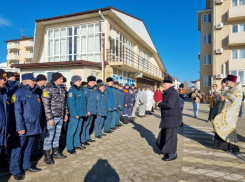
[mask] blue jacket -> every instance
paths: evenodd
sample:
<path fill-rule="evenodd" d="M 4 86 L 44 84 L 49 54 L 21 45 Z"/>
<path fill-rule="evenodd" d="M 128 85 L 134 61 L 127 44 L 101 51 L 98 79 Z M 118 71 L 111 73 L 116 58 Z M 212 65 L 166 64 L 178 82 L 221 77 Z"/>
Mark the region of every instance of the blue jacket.
<path fill-rule="evenodd" d="M 97 115 L 106 116 L 107 114 L 108 108 L 107 97 L 105 92 L 102 93 L 99 89 L 96 90 L 97 98 Z"/>
<path fill-rule="evenodd" d="M 8 97 L 11 99 L 12 97 L 18 89 L 19 87 L 19 82 L 15 81 L 8 80 L 6 86 L 5 86 L 7 89 L 8 93 Z M 15 126 L 15 120 L 14 107 L 14 103 L 13 101 L 12 103 L 10 99 L 10 107 L 9 120 L 10 123 L 9 123 L 11 127 L 10 129 L 10 133 L 15 133 L 16 129 L 15 131 L 15 127 L 12 126 Z"/>
<path fill-rule="evenodd" d="M 115 90 L 115 98 L 116 106 L 116 110 L 119 110 L 120 100 L 120 94 L 119 96 L 120 90 L 118 88 L 114 88 Z M 122 106 L 121 105 L 121 107 L 122 107 Z"/>
<path fill-rule="evenodd" d="M 124 106 L 124 95 L 125 95 L 123 90 L 118 90 L 119 92 L 118 91 L 119 99 L 119 103 L 121 107 L 120 106 L 120 110 L 123 110 Z"/>
<path fill-rule="evenodd" d="M 82 87 L 77 87 L 76 85 L 72 85 L 72 86 L 68 92 L 67 99 L 67 101 L 70 113 L 70 116 L 73 117 L 79 116 L 80 117 L 86 116 L 87 112 L 86 101 L 86 99 L 84 91 Z"/>
<path fill-rule="evenodd" d="M 10 105 L 9 100 L 8 93 L 6 88 L 2 88 L 0 91 L 0 146 L 6 145 L 7 143 L 7 135 L 8 135 L 10 131 L 9 130 L 9 115 Z"/>
<path fill-rule="evenodd" d="M 115 96 L 116 96 L 115 92 L 115 88 L 111 86 L 111 87 L 106 85 L 106 90 L 105 90 L 107 98 L 108 106 L 108 111 L 110 108 L 110 111 L 114 111 L 114 108 L 116 108 L 116 103 Z"/>
<path fill-rule="evenodd" d="M 132 99 L 131 94 L 128 89 L 124 89 L 124 105 L 127 104 L 127 107 L 130 107 L 130 104 L 132 104 Z"/>
<path fill-rule="evenodd" d="M 90 115 L 96 115 L 97 113 L 97 107 L 96 109 L 97 103 L 96 104 L 97 100 L 97 95 L 95 91 L 94 86 L 93 88 L 88 85 L 88 86 L 84 88 L 85 96 L 86 96 L 87 108 L 87 112 L 90 112 Z"/>
<path fill-rule="evenodd" d="M 29 85 L 26 85 L 20 84 L 19 88 L 12 97 L 12 102 L 14 102 L 14 106 L 16 123 L 16 132 L 20 131 L 25 129 L 25 134 L 21 136 L 25 136 L 41 134 L 42 130 L 40 124 L 42 108 L 41 105 L 41 99 L 39 95 L 36 90 L 39 86 L 37 84 L 34 89 L 31 90 Z"/>

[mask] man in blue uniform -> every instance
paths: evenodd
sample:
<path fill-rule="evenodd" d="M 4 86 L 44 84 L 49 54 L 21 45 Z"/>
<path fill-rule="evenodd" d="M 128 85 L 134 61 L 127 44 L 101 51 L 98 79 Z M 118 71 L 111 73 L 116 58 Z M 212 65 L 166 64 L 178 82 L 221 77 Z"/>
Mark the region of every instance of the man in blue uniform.
<path fill-rule="evenodd" d="M 104 126 L 104 132 L 107 133 L 112 133 L 111 126 L 112 121 L 113 117 L 113 112 L 116 108 L 115 95 L 115 90 L 113 86 L 113 78 L 109 77 L 105 80 L 107 81 L 106 90 L 105 90 L 107 98 L 108 108 L 108 110 Z"/>
<path fill-rule="evenodd" d="M 116 122 L 117 120 L 116 126 L 120 127 L 123 126 L 120 122 L 120 117 L 122 113 L 124 106 L 124 96 L 123 85 L 121 82 L 118 86 L 118 91 L 119 91 L 118 93 L 119 97 L 118 95 L 119 99 L 119 104 L 120 106 L 117 118 Z"/>
<path fill-rule="evenodd" d="M 15 124 L 16 129 L 16 133 L 13 134 L 15 139 L 12 147 L 10 163 L 10 171 L 16 180 L 20 180 L 24 178 L 23 174 L 21 172 L 21 167 L 23 170 L 27 170 L 31 172 L 37 172 L 41 170 L 35 167 L 31 167 L 30 158 L 32 146 L 35 136 L 41 134 L 42 130 L 40 125 L 41 113 L 42 110 L 41 105 L 41 97 L 37 94 L 36 90 L 38 86 L 36 84 L 36 78 L 34 78 L 32 73 L 27 73 L 22 75 L 23 82 L 20 84 L 19 88 L 12 97 L 11 100 L 14 104 L 16 125 Z M 22 164 L 22 166 L 19 165 Z"/>
<path fill-rule="evenodd" d="M 102 128 L 104 124 L 105 116 L 106 118 L 108 108 L 107 107 L 107 98 L 105 92 L 105 86 L 103 82 L 97 82 L 97 87 L 98 87 L 96 91 L 97 97 L 97 117 L 95 121 L 95 137 L 98 138 L 102 138 L 102 136 L 106 136 L 106 135 L 102 133 Z"/>
<path fill-rule="evenodd" d="M 116 108 L 113 112 L 113 116 L 111 125 L 111 129 L 114 130 L 118 129 L 120 127 L 118 126 L 117 126 L 119 121 L 118 114 L 120 111 L 121 106 L 119 102 L 120 100 L 119 96 L 120 98 L 119 92 L 120 92 L 118 88 L 119 83 L 118 81 L 114 81 L 113 84 L 115 92 L 114 91 L 115 96 L 115 100 Z"/>
<path fill-rule="evenodd" d="M 80 132 L 81 134 L 82 125 L 83 121 L 86 116 L 87 112 L 86 103 L 86 99 L 85 94 L 81 85 L 82 78 L 80 76 L 76 75 L 72 77 L 71 82 L 71 87 L 68 93 L 67 101 L 70 113 L 68 129 L 67 136 L 67 140 L 66 144 L 67 146 L 67 150 L 70 154 L 74 154 L 76 153 L 75 149 L 86 149 L 86 147 L 82 146 L 81 143 Z"/>
<path fill-rule="evenodd" d="M 129 85 L 127 82 L 124 87 L 124 106 L 122 118 L 124 123 L 126 124 L 129 123 L 129 116 L 128 118 L 129 114 L 128 116 L 129 112 L 129 108 L 133 106 L 132 101 L 131 95 L 129 91 Z"/>
<path fill-rule="evenodd" d="M 41 155 L 43 154 L 42 145 L 42 141 L 44 141 L 44 139 L 46 132 L 46 126 L 45 128 L 46 120 L 45 113 L 43 104 L 41 99 L 42 113 L 40 123 L 42 131 L 42 133 L 41 135 L 37 135 L 33 143 L 32 151 L 32 155 Z M 35 78 L 37 79 L 37 83 L 36 83 L 38 87 L 37 87 L 36 91 L 37 93 L 40 97 L 41 98 L 43 91 L 43 90 L 45 86 L 47 81 L 47 77 L 45 75 L 41 74 L 40 74 Z"/>
<path fill-rule="evenodd" d="M 7 143 L 7 137 L 9 137 L 9 126 L 8 128 L 9 120 L 9 98 L 7 94 L 7 90 L 5 87 L 6 80 L 7 76 L 7 74 L 4 70 L 0 69 L 0 166 L 3 167 L 7 167 L 8 164 L 7 163 L 4 159 L 5 149 L 5 147 Z"/>
<path fill-rule="evenodd" d="M 82 143 L 82 144 L 87 145 L 91 145 L 87 142 L 95 142 L 95 140 L 92 140 L 90 137 L 90 133 L 89 133 L 92 122 L 95 118 L 97 113 L 96 109 L 97 101 L 97 96 L 95 92 L 94 85 L 95 87 L 96 77 L 92 76 L 90 76 L 87 78 L 88 86 L 84 88 L 84 90 L 86 98 L 87 106 L 87 117 L 85 121 L 84 121 L 82 133 L 81 137 Z"/>

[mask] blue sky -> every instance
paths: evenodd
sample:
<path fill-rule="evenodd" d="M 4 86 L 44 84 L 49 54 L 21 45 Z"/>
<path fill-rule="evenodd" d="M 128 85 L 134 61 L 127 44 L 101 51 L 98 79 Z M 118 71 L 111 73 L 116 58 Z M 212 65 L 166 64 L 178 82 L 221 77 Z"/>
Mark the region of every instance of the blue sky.
<path fill-rule="evenodd" d="M 200 51 L 200 34 L 197 30 L 197 11 L 205 8 L 205 4 L 206 0 L 192 0 L 188 1 L 178 0 L 173 1 L 159 0 L 125 0 L 121 1 L 113 0 L 95 0 L 91 1 L 77 0 L 41 0 L 27 0 L 23 1 L 15 0 L 1 2 L 0 15 L 0 62 L 6 62 L 6 53 L 7 53 L 5 40 L 8 40 L 20 38 L 22 29 L 24 35 L 30 37 L 34 36 L 35 19 L 47 18 L 49 17 L 79 12 L 105 7 L 112 6 L 134 16 L 143 20 L 147 28 L 168 72 L 173 76 L 178 78 L 182 82 L 195 80 L 199 78 L 199 65 L 198 54 Z"/>

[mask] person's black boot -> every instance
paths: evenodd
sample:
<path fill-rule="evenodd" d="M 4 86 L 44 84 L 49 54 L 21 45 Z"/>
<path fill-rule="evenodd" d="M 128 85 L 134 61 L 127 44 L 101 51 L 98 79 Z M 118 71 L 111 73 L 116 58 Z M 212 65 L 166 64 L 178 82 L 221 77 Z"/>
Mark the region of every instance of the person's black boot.
<path fill-rule="evenodd" d="M 57 148 L 53 148 L 52 157 L 55 159 L 64 159 L 68 157 L 66 156 L 65 156 L 61 153 L 60 153 L 58 149 L 59 149 L 58 146 Z"/>
<path fill-rule="evenodd" d="M 52 159 L 50 154 L 50 150 L 45 150 L 44 153 L 44 162 L 48 165 L 53 165 L 55 163 Z"/>

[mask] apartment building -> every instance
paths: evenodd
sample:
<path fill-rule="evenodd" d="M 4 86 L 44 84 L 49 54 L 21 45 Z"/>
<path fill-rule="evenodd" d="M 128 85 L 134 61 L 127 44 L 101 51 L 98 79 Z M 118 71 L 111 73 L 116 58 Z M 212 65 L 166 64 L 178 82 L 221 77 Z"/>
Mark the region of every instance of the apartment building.
<path fill-rule="evenodd" d="M 21 36 L 21 38 L 19 39 L 9 40 L 5 41 L 7 44 L 7 66 L 9 66 L 13 64 L 20 64 L 31 63 L 33 59 L 33 53 L 34 39 L 33 37 L 29 37 Z"/>
<path fill-rule="evenodd" d="M 160 86 L 163 80 L 166 70 L 164 65 L 151 38 L 143 21 L 138 18 L 112 7 L 108 7 L 99 9 L 36 20 L 34 40 L 34 53 L 32 62 L 20 62 L 20 64 L 11 64 L 12 67 L 20 68 L 20 73 L 33 72 L 35 76 L 38 74 L 45 74 L 49 81 L 53 72 L 59 71 L 68 79 L 68 83 L 73 75 L 79 75 L 85 80 L 90 75 L 94 75 L 98 79 L 104 79 L 110 76 L 122 83 L 134 83 L 139 87 L 143 85 L 150 86 Z"/>
<path fill-rule="evenodd" d="M 201 40 L 199 57 L 200 63 L 200 87 L 201 91 L 207 94 L 211 87 L 212 83 L 216 83 L 219 85 L 221 84 L 221 80 L 227 76 L 227 74 L 230 74 L 238 76 L 238 81 L 242 83 L 244 92 L 245 90 L 245 0 L 206 0 L 206 9 L 197 12 L 198 22 L 198 31 L 200 31 L 200 40 Z"/>

